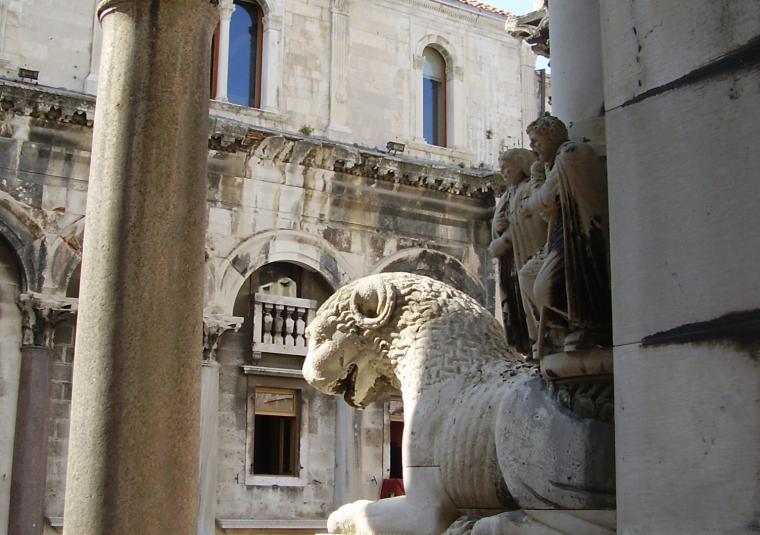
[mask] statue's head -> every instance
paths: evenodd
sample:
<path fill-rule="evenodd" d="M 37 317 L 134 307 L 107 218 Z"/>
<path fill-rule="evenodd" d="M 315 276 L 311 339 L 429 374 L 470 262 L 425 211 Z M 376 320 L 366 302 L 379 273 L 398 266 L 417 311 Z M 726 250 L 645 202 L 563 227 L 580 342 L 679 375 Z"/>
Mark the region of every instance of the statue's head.
<path fill-rule="evenodd" d="M 532 150 L 521 148 L 511 148 L 500 153 L 499 160 L 499 166 L 502 177 L 509 185 L 515 185 L 531 176 L 531 166 L 536 161 L 536 157 Z"/>
<path fill-rule="evenodd" d="M 567 128 L 563 122 L 555 116 L 547 115 L 534 121 L 528 126 L 526 130 L 531 141 L 531 148 L 538 153 L 540 159 L 546 162 L 552 162 L 560 145 L 568 140 L 568 133 Z"/>

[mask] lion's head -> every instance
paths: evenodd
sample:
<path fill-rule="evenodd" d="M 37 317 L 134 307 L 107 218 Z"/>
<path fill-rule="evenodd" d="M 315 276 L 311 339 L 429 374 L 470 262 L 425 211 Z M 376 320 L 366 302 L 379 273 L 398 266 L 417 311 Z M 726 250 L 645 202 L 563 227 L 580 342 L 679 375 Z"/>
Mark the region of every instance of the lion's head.
<path fill-rule="evenodd" d="M 407 273 L 383 273 L 359 279 L 341 288 L 324 303 L 307 329 L 309 351 L 303 366 L 304 377 L 314 387 L 326 393 L 343 396 L 349 404 L 361 408 L 380 400 L 401 387 L 401 376 L 405 375 L 403 368 L 414 368 L 414 358 L 424 352 L 434 356 L 448 355 L 448 369 L 455 370 L 461 361 L 461 369 L 475 368 L 486 359 L 502 356 L 507 352 L 502 331 L 492 316 L 467 295 L 439 281 L 423 276 Z M 431 357 L 426 365 L 435 366 Z"/>
<path fill-rule="evenodd" d="M 303 366 L 303 373 L 308 382 L 323 392 L 343 396 L 351 406 L 362 407 L 379 399 L 391 389 L 399 386 L 390 368 L 378 359 L 378 351 L 382 352 L 385 345 L 375 338 L 389 323 L 396 308 L 396 289 L 385 277 L 377 276 L 360 279 L 340 289 L 324 303 L 307 329 L 309 351 Z"/>

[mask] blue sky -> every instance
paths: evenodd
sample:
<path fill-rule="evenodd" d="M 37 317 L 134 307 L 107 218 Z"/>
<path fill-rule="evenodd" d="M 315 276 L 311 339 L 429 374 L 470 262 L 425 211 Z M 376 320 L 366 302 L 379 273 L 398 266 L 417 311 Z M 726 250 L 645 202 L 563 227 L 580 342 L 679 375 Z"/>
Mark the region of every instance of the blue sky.
<path fill-rule="evenodd" d="M 483 2 L 505 10 L 517 15 L 525 14 L 533 10 L 533 6 L 534 4 L 532 0 L 481 0 Z"/>

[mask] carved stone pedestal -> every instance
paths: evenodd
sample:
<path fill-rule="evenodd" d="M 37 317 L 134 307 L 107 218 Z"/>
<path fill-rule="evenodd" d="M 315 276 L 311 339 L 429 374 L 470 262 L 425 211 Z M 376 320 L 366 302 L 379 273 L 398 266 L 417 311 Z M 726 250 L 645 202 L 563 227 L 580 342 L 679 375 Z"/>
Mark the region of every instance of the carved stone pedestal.
<path fill-rule="evenodd" d="M 554 353 L 545 356 L 541 359 L 540 366 L 542 374 L 546 380 L 557 380 L 581 377 L 611 375 L 613 371 L 612 366 L 612 350 L 607 347 L 583 351 Z"/>

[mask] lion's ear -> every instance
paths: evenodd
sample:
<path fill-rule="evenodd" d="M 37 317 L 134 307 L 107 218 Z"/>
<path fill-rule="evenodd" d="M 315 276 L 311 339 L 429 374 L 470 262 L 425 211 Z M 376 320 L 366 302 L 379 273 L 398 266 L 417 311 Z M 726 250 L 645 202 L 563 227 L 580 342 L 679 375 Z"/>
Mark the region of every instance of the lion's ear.
<path fill-rule="evenodd" d="M 353 292 L 350 303 L 353 316 L 358 325 L 366 329 L 376 329 L 382 327 L 389 321 L 393 311 L 395 303 L 394 289 L 389 283 L 379 277 L 372 277 L 359 282 Z"/>

